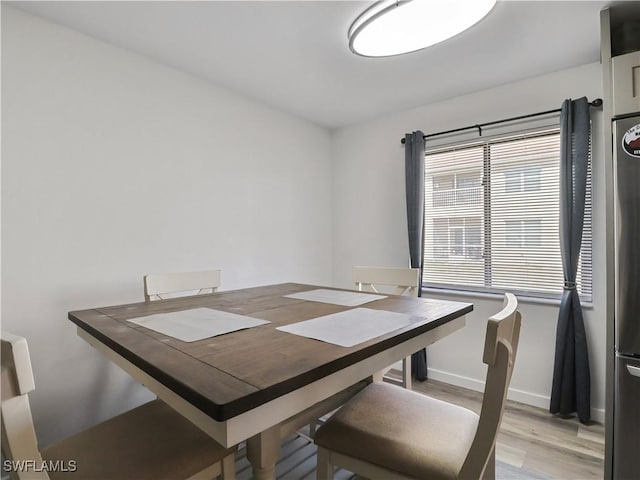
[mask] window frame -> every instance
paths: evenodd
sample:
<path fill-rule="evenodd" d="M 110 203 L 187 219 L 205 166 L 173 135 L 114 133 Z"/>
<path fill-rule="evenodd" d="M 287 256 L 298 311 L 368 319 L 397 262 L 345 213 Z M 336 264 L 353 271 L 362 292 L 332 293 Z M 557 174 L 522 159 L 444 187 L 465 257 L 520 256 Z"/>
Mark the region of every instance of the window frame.
<path fill-rule="evenodd" d="M 481 180 L 483 217 L 481 217 L 481 247 L 484 253 L 484 285 L 470 285 L 441 282 L 427 281 L 423 271 L 423 289 L 436 293 L 461 294 L 498 295 L 508 291 L 518 295 L 544 301 L 558 301 L 562 295 L 562 286 L 560 285 L 557 292 L 532 290 L 518 287 L 508 288 L 492 286 L 491 191 L 491 168 L 490 145 L 505 143 L 555 134 L 559 134 L 559 125 L 553 124 L 527 130 L 506 132 L 501 134 L 452 143 L 441 144 L 425 150 L 425 163 L 429 154 L 449 152 L 477 147 L 483 147 Z M 579 290 L 581 302 L 591 304 L 593 297 L 593 199 L 592 168 L 593 155 L 590 138 L 589 148 L 587 187 L 585 206 L 585 219 L 583 229 L 583 238 L 577 282 L 584 290 Z M 527 166 L 523 165 L 519 180 L 520 189 L 510 194 L 524 193 L 538 189 L 527 188 Z M 524 220 L 520 226 L 521 244 L 520 248 L 527 248 L 527 227 Z M 433 175 L 438 176 L 452 175 L 454 179 L 454 192 L 457 186 L 457 172 L 443 171 Z M 535 172 L 532 183 L 540 189 L 540 167 Z M 423 264 L 427 263 L 427 245 L 424 241 L 422 254 Z M 427 222 L 426 199 L 424 221 L 426 237 Z M 425 178 L 425 198 L 427 194 L 427 179 Z M 588 237 L 588 248 L 585 253 L 585 241 Z M 428 168 L 425 164 L 425 177 L 428 175 Z M 431 196 L 435 195 L 436 190 L 432 187 Z M 559 239 L 557 245 L 559 255 L 560 244 Z M 539 236 L 537 243 L 541 242 L 543 238 Z M 464 254 L 461 259 L 467 258 Z"/>

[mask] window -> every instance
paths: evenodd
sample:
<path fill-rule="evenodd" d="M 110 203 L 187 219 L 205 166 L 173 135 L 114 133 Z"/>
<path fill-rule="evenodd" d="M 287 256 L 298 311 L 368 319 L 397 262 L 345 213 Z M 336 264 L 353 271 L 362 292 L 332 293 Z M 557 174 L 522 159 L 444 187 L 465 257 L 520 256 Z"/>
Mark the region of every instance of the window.
<path fill-rule="evenodd" d="M 507 192 L 511 193 L 532 191 L 536 191 L 540 189 L 540 179 L 541 167 L 536 165 L 527 165 L 523 166 L 511 167 L 505 171 L 505 187 Z"/>
<path fill-rule="evenodd" d="M 481 258 L 482 253 L 481 238 L 481 217 L 441 217 L 439 218 L 434 218 L 434 252 L 437 257 L 442 258 L 454 257 L 469 258 Z"/>
<path fill-rule="evenodd" d="M 423 284 L 428 287 L 489 292 L 512 291 L 527 295 L 556 298 L 562 293 L 563 279 L 559 242 L 559 131 L 554 129 L 529 134 L 492 139 L 470 144 L 456 145 L 427 151 L 425 159 L 425 238 Z M 583 242 L 577 280 L 579 293 L 584 300 L 591 301 L 591 167 L 589 163 Z"/>
<path fill-rule="evenodd" d="M 480 198 L 481 192 L 481 170 L 464 172 L 456 172 L 449 174 L 438 175 L 433 177 L 433 205 L 439 207 L 446 206 L 465 205 L 477 202 Z"/>
<path fill-rule="evenodd" d="M 506 248 L 513 249 L 527 247 L 525 248 L 537 247 L 541 245 L 541 231 L 540 227 L 541 223 L 541 219 L 536 219 L 532 220 L 528 219 L 522 219 L 520 220 L 506 220 Z"/>

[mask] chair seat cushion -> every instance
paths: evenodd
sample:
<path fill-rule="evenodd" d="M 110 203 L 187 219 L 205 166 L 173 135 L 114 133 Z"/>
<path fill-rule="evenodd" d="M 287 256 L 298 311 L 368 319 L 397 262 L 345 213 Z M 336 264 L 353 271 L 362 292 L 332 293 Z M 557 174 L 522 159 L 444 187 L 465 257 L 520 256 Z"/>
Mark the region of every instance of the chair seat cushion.
<path fill-rule="evenodd" d="M 226 449 L 161 401 L 155 400 L 113 418 L 61 441 L 42 451 L 43 460 L 64 461 L 66 466 L 72 459 L 78 469 L 74 472 L 49 472 L 51 480 L 60 478 L 77 479 L 123 479 L 150 480 L 187 478 L 219 461 L 235 449 Z"/>
<path fill-rule="evenodd" d="M 332 451 L 392 470 L 406 476 L 423 479 L 445 479 L 456 478 L 467 455 L 478 425 L 478 415 L 471 411 L 439 400 L 388 384 L 375 383 L 370 385 L 346 404 L 317 431 L 315 440 L 318 445 Z"/>

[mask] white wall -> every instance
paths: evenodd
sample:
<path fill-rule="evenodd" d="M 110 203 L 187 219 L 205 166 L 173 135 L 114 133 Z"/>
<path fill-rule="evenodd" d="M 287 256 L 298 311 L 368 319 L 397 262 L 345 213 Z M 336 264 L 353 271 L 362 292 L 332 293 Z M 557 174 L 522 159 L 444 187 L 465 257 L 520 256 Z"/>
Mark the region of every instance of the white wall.
<path fill-rule="evenodd" d="M 404 266 L 408 261 L 404 183 L 404 149 L 400 143 L 404 133 L 420 129 L 427 133 L 445 130 L 559 107 L 565 98 L 578 98 L 586 95 L 590 100 L 602 96 L 600 64 L 592 64 L 483 91 L 383 117 L 376 120 L 339 129 L 332 134 L 334 203 L 334 284 L 345 286 L 351 285 L 351 265 L 368 264 Z M 522 306 L 524 320 L 519 353 L 512 383 L 511 398 L 547 408 L 550 396 L 558 306 L 524 302 Z M 585 310 L 585 320 L 590 351 L 593 417 L 603 420 L 605 381 L 605 368 L 604 203 L 604 169 L 601 141 L 600 112 L 592 109 L 594 125 L 594 296 L 593 307 Z M 474 302 L 474 312 L 468 316 L 467 328 L 428 348 L 430 377 L 481 390 L 485 372 L 481 361 L 481 349 L 487 317 L 501 308 L 500 300 L 483 298 L 442 296 L 449 299 Z"/>
<path fill-rule="evenodd" d="M 66 313 L 70 310 L 142 300 L 142 277 L 144 273 L 222 268 L 223 289 L 287 281 L 331 283 L 332 231 L 330 132 L 144 58 L 2 5 L 2 328 L 27 337 L 30 344 L 37 388 L 31 400 L 37 429 L 42 445 L 149 398 L 145 391 L 77 337 Z"/>

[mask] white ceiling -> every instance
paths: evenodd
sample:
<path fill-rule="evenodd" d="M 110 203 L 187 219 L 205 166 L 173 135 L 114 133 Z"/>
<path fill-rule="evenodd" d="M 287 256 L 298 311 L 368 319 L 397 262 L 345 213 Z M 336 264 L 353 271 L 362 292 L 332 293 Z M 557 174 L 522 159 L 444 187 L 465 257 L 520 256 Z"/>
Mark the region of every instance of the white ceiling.
<path fill-rule="evenodd" d="M 448 41 L 422 51 L 397 57 L 373 59 L 355 56 L 348 48 L 346 34 L 349 25 L 371 2 L 341 1 L 300 1 L 281 1 L 63 2 L 18 2 L 13 5 L 126 49 L 137 52 L 323 126 L 332 128 L 367 120 L 383 114 L 406 109 L 529 77 L 599 60 L 599 11 L 610 3 L 606 1 L 500 1 L 488 16 L 469 30 Z"/>

